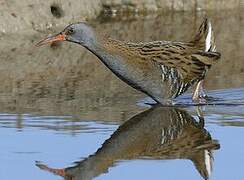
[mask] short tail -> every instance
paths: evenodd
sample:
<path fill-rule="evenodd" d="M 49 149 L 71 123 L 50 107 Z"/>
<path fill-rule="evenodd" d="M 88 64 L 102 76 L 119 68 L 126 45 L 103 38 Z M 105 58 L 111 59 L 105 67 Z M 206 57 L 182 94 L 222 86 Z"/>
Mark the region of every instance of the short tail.
<path fill-rule="evenodd" d="M 216 47 L 214 39 L 213 29 L 210 21 L 209 21 L 206 17 L 200 26 L 198 31 L 192 42 L 198 46 L 200 47 L 198 48 L 206 52 L 216 52 Z"/>

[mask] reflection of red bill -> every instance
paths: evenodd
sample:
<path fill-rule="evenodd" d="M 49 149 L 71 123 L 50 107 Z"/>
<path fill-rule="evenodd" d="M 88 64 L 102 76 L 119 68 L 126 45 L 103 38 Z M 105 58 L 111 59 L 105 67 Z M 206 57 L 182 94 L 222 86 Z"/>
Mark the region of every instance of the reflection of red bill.
<path fill-rule="evenodd" d="M 47 171 L 60 176 L 65 177 L 66 176 L 65 169 L 58 169 L 50 168 L 44 164 L 41 164 L 41 163 L 37 161 L 36 164 L 36 166 L 43 170 Z"/>
<path fill-rule="evenodd" d="M 37 43 L 36 46 L 40 46 L 50 43 L 60 41 L 64 41 L 65 39 L 65 34 L 57 34 L 59 35 L 55 35 L 44 39 Z"/>

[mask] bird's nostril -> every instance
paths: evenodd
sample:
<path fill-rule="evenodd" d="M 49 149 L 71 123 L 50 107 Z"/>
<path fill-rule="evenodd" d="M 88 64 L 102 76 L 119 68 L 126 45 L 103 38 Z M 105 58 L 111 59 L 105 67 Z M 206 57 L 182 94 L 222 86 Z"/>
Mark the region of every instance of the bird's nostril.
<path fill-rule="evenodd" d="M 54 4 L 50 6 L 50 8 L 51 12 L 54 17 L 59 18 L 63 17 L 64 13 L 60 6 L 56 5 L 58 4 Z"/>

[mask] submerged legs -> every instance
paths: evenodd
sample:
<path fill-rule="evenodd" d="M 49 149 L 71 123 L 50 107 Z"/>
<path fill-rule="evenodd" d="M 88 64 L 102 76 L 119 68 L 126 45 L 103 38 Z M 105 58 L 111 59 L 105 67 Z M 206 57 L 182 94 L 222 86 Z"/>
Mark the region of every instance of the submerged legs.
<path fill-rule="evenodd" d="M 207 95 L 203 87 L 204 80 L 202 80 L 198 82 L 192 97 L 192 100 L 195 102 L 202 103 L 206 103 L 206 99 L 204 99 L 208 96 Z"/>

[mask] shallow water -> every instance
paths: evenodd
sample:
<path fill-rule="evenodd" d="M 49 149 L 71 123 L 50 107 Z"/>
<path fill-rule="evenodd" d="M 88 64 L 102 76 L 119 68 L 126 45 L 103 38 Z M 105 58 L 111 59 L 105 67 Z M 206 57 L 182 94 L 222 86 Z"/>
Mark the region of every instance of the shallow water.
<path fill-rule="evenodd" d="M 244 73 L 243 56 L 244 37 L 243 30 L 243 13 L 236 11 L 231 12 L 209 12 L 216 33 L 217 47 L 222 54 L 221 62 L 215 65 L 208 74 L 206 88 L 210 90 L 209 95 L 215 99 L 207 105 L 198 107 L 192 104 L 189 93 L 174 100 L 178 107 L 151 107 L 144 103 L 152 101 L 144 95 L 132 89 L 119 80 L 97 61 L 96 57 L 79 47 L 68 43 L 37 49 L 32 45 L 49 32 L 19 32 L 22 34 L 6 34 L 0 36 L 0 57 L 1 63 L 0 80 L 1 84 L 0 89 L 0 180 L 29 179 L 41 180 L 46 179 L 64 179 L 59 175 L 65 175 L 67 179 L 202 179 L 210 174 L 210 179 L 244 179 L 242 164 L 244 160 L 244 154 L 242 141 L 244 133 L 244 84 L 243 77 Z M 93 23 L 97 30 L 109 32 L 111 36 L 120 39 L 139 41 L 145 41 L 163 39 L 170 40 L 189 40 L 205 14 L 174 13 L 174 14 L 153 15 L 144 17 L 102 18 Z M 58 31 L 63 27 L 57 27 L 49 31 Z M 197 117 L 202 111 L 204 119 Z"/>

